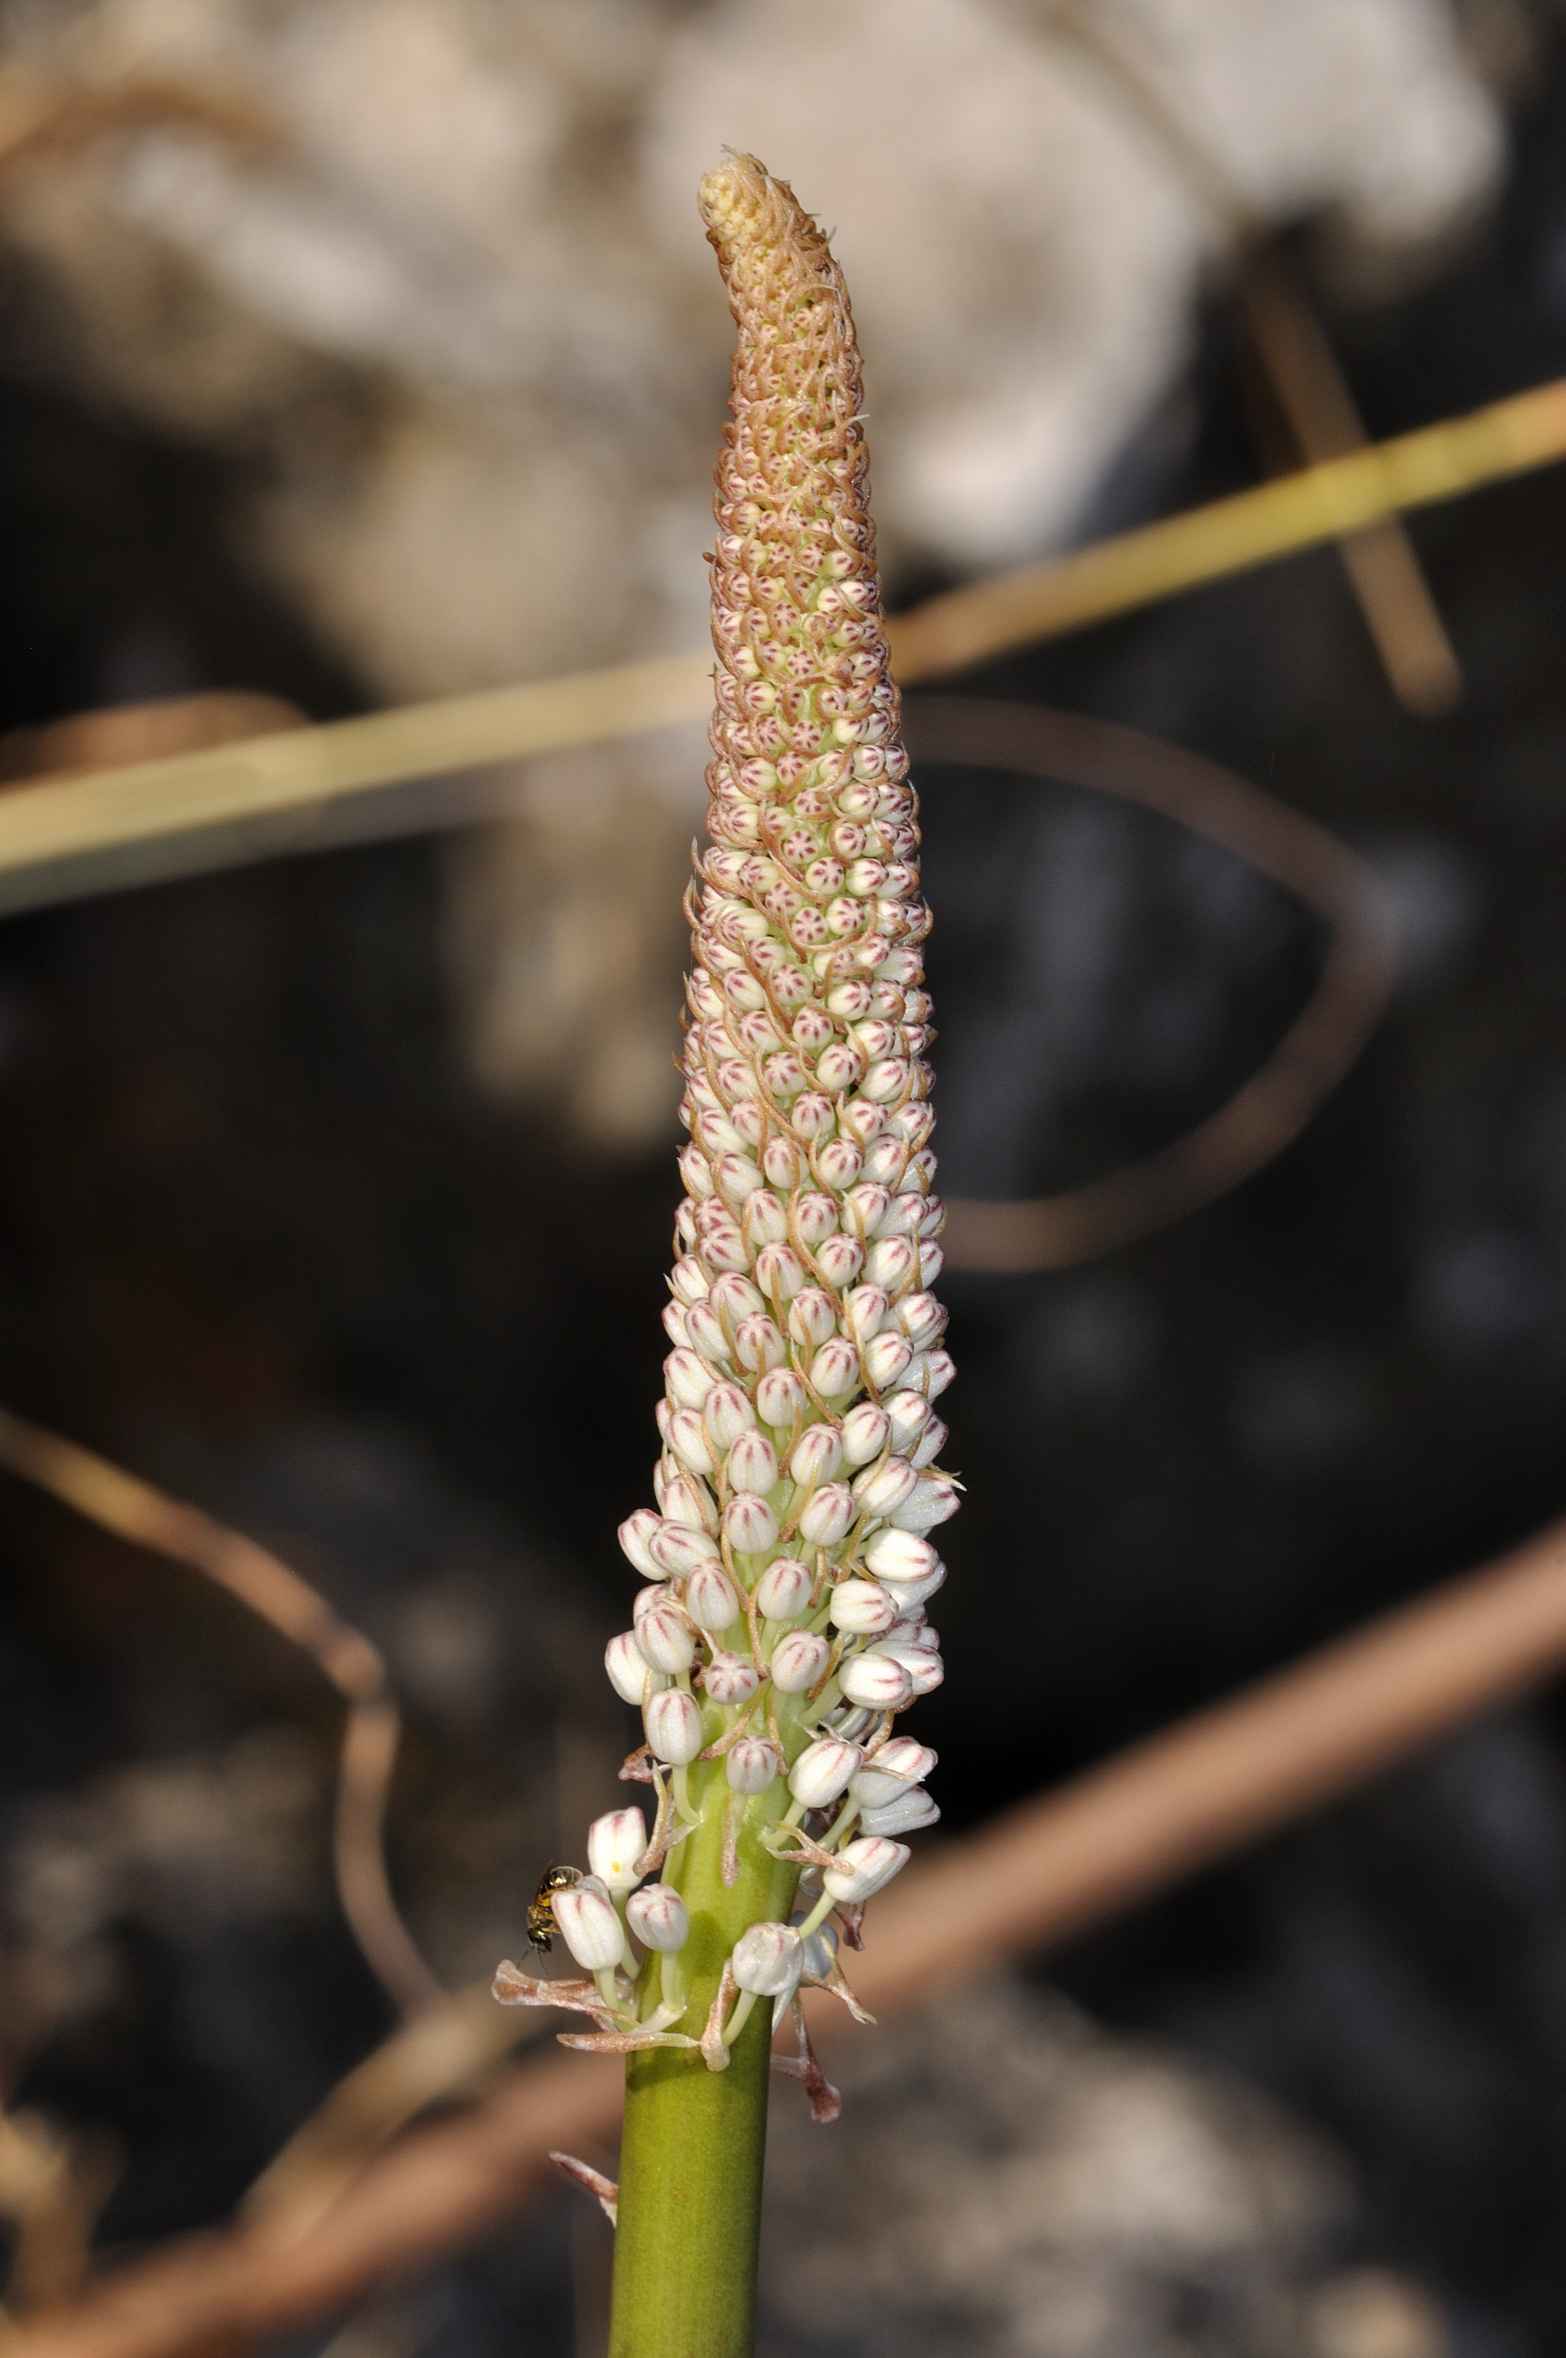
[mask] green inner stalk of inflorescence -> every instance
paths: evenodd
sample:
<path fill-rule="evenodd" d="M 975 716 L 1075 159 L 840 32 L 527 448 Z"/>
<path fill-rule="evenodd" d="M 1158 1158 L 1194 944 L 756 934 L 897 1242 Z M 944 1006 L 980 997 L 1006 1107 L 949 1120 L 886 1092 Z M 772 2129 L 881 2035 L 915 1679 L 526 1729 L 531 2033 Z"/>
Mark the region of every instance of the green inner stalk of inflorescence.
<path fill-rule="evenodd" d="M 773 2003 L 741 1993 L 727 2019 L 726 2067 L 714 2071 L 699 2049 L 651 2047 L 628 2058 L 609 2358 L 747 2358 L 752 2346 Z M 677 1959 L 643 1966 L 635 2009 L 643 2021 L 684 1995 L 680 2031 L 700 2039 L 737 1940 L 754 1923 L 788 1920 L 801 1870 L 786 1853 L 807 1811 L 789 1799 L 786 1774 L 837 1699 L 835 1678 L 812 1695 L 781 1695 L 764 1687 L 752 1702 L 724 1709 L 706 1705 L 703 1726 L 710 1747 L 742 1725 L 775 1730 L 785 1754 L 785 1772 L 763 1794 L 735 1798 L 728 1786 L 724 1754 L 692 1762 L 674 1784 L 678 1811 L 689 1822 L 660 1871 L 686 1902 L 691 1932 Z M 735 1584 L 748 1594 L 769 1558 L 730 1558 Z M 837 1848 L 857 1812 L 850 1802 L 838 1814 L 820 1846 Z M 761 1671 L 782 1629 L 763 1622 L 756 1628 Z M 772 1500 L 785 1526 L 794 1487 L 785 1481 Z M 800 1930 L 816 1929 L 833 1905 L 824 1893 Z"/>

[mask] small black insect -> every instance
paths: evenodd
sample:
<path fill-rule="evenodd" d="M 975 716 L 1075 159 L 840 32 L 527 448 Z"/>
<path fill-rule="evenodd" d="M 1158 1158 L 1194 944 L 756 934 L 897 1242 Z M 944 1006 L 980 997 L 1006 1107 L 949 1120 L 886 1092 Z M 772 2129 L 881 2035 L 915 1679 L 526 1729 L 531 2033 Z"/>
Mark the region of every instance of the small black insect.
<path fill-rule="evenodd" d="M 554 1910 L 555 1895 L 576 1885 L 582 1879 L 579 1870 L 567 1865 L 551 1865 L 541 1876 L 527 1912 L 527 1932 L 530 1943 L 537 1952 L 546 1953 L 551 1950 L 552 1936 L 557 1929 Z"/>

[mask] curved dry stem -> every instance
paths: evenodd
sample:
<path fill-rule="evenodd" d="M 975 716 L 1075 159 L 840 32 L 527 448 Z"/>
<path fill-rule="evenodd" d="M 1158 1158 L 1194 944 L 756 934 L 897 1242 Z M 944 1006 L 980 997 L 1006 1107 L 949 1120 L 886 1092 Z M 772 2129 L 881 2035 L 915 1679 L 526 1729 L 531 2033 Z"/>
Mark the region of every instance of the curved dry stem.
<path fill-rule="evenodd" d="M 1070 1266 L 1167 1226 L 1225 1195 L 1277 1157 L 1302 1130 L 1352 1066 L 1383 1016 L 1396 971 L 1388 917 L 1367 865 L 1321 827 L 1203 758 L 1107 722 L 972 699 L 912 707 L 909 729 L 920 759 L 1029 776 L 1105 792 L 1162 813 L 1235 854 L 1319 914 L 1331 930 L 1328 953 L 1316 986 L 1266 1062 L 1225 1105 L 1172 1144 L 1087 1186 L 1020 1202 L 949 1199 L 946 1244 L 949 1265 L 1011 1273 Z"/>
<path fill-rule="evenodd" d="M 410 2012 L 436 2001 L 442 1993 L 398 1911 L 387 1873 L 384 1842 L 387 1801 L 400 1733 L 400 1718 L 380 1651 L 289 1566 L 256 1543 L 70 1440 L 0 1409 L 0 1465 L 130 1544 L 163 1554 L 211 1581 L 311 1658 L 343 1699 L 346 1712 L 339 1765 L 334 1840 L 335 1870 L 341 1905 L 368 1965 L 400 2008 Z"/>
<path fill-rule="evenodd" d="M 1367 448 L 1370 441 L 1347 380 L 1309 301 L 1285 264 L 1265 249 L 1269 227 L 1218 152 L 1159 79 L 1151 59 L 1135 55 L 1101 10 L 1068 0 L 1050 14 L 1042 29 L 1047 39 L 1067 42 L 1100 71 L 1114 94 L 1153 137 L 1180 177 L 1227 233 L 1239 257 L 1239 297 L 1254 350 L 1301 457 L 1312 464 Z M 1338 553 L 1393 691 L 1409 709 L 1428 715 L 1448 711 L 1462 694 L 1462 670 L 1405 524 L 1389 515 L 1340 540 Z"/>

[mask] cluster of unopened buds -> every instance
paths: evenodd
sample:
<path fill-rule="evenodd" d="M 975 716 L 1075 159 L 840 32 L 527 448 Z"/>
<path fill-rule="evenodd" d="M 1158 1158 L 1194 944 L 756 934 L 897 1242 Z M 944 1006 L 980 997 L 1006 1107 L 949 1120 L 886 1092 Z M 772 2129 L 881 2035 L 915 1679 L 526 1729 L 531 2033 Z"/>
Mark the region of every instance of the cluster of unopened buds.
<path fill-rule="evenodd" d="M 943 1213 L 935 1185 L 917 816 L 882 622 L 867 494 L 858 353 L 846 293 L 822 235 L 785 186 L 739 156 L 703 183 L 702 207 L 739 326 L 731 418 L 718 464 L 712 581 L 715 687 L 708 831 L 687 904 L 693 939 L 683 1063 L 685 1128 L 654 1498 L 620 1527 L 621 1547 L 645 1583 L 605 1662 L 615 1692 L 640 1712 L 645 1740 L 621 1772 L 656 1788 L 656 1822 L 623 1808 L 592 1825 L 585 1876 L 560 1869 L 552 1917 L 583 1979 L 548 1983 L 503 1966 L 498 1990 L 514 2002 L 580 2005 L 598 2024 L 576 2044 L 694 2046 L 718 2070 L 761 1998 L 780 2016 L 809 1982 L 845 1992 L 831 1916 L 854 1946 L 862 1907 L 906 1865 L 906 1836 L 939 1816 L 924 1784 L 935 1754 L 896 1731 L 897 1714 L 942 1683 L 942 1655 L 926 1611 L 946 1572 L 931 1535 L 958 1507 L 958 1486 L 937 1464 L 948 1436 L 934 1406 L 953 1376 L 936 1295 Z M 706 1957 L 702 2022 L 691 2022 L 683 1956 L 691 1937 L 679 1844 L 720 1824 L 726 1963 Z M 753 1889 L 772 1902 L 746 1925 L 741 1902 Z"/>
<path fill-rule="evenodd" d="M 924 1782 L 937 1762 L 933 1749 L 895 1731 L 896 1714 L 943 1679 L 938 1637 L 924 1610 L 946 1574 L 927 1532 L 956 1508 L 956 1485 L 921 1468 L 945 1435 L 924 1394 L 908 1390 L 835 1419 L 799 1420 L 781 1472 L 776 1455 L 782 1419 L 767 1434 L 742 1389 L 710 1378 L 696 1421 L 712 1459 L 699 1483 L 688 1480 L 694 1434 L 663 1456 L 655 1479 L 664 1516 L 641 1511 L 621 1527 L 622 1546 L 649 1582 L 636 1599 L 635 1626 L 609 1641 L 604 1661 L 615 1692 L 641 1710 L 646 1739 L 620 1772 L 657 1788 L 655 1826 L 634 1806 L 605 1813 L 588 1829 L 587 1867 L 549 1894 L 549 1919 L 583 1974 L 578 1982 L 542 1980 L 503 1965 L 496 1990 L 507 2002 L 569 2005 L 596 2018 L 596 2033 L 567 2035 L 566 2044 L 611 2049 L 699 2045 L 710 2068 L 722 2069 L 758 1998 L 771 1999 L 776 2024 L 806 1984 L 833 1990 L 861 2014 L 838 1966 L 834 1911 L 857 1946 L 861 1910 L 908 1862 L 905 1836 L 940 1817 Z M 693 1765 L 722 1761 L 725 1882 L 735 1881 L 745 1838 L 801 1872 L 792 1920 L 754 1922 L 735 1943 L 701 2035 L 676 2029 L 688 2012 L 682 1953 L 691 1932 L 685 1898 L 657 1872 L 700 1821 L 689 1787 Z M 694 1391 L 699 1358 L 680 1344 L 667 1361 L 670 1392 L 661 1408 L 666 1437 L 687 1409 L 669 1403 Z M 765 1513 L 772 1555 L 759 1567 L 733 1544 L 733 1522 Z M 739 1488 L 730 1468 L 759 1466 L 759 1443 L 774 1471 L 766 1491 Z M 921 1373 L 935 1391 L 950 1378 L 946 1353 L 933 1348 Z M 893 1450 L 899 1421 L 915 1447 L 909 1457 Z M 732 1433 L 721 1458 L 712 1434 Z"/>

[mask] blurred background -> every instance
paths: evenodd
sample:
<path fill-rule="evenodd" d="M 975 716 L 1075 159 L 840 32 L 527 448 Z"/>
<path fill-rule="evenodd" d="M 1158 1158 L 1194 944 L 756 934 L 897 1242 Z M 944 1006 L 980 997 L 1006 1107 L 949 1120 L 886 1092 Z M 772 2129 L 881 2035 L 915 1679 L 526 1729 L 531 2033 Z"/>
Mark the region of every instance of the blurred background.
<path fill-rule="evenodd" d="M 865 350 L 882 560 L 894 609 L 1465 411 L 1566 368 L 1566 38 L 1553 0 L 0 0 L 0 779 L 21 781 L 701 645 L 711 462 L 725 393 L 729 321 L 694 210 L 694 184 L 723 141 L 757 151 L 835 231 Z M 1232 847 L 1128 800 L 1112 739 L 1065 777 L 1043 707 L 1113 720 L 1225 763 L 1361 864 L 1397 937 L 1373 1036 L 1297 1138 L 1216 1201 L 1189 1211 L 1174 1192 L 1128 1238 L 1088 1224 L 988 1269 L 975 1215 L 944 1281 L 960 1377 L 951 1454 L 971 1488 L 943 1598 L 949 1679 L 917 1726 L 939 1748 L 947 1835 L 1079 1771 L 1546 1526 L 1566 1503 L 1566 473 L 1547 467 L 1414 515 L 1350 575 L 1328 545 L 1068 633 L 1033 636 L 940 689 L 922 765 L 945 1190 L 965 1199 L 1075 1190 L 1180 1138 L 1261 1068 L 1319 984 L 1329 943 L 1321 909 Z M 0 923 L 0 1400 L 270 1547 L 373 1645 L 405 1716 L 386 1851 L 421 1973 L 457 1989 L 521 1942 L 530 1890 L 587 1815 L 612 1805 L 628 1726 L 598 1667 L 629 1615 L 614 1523 L 647 1495 L 673 1200 L 679 900 L 701 806 L 702 721 L 365 799 L 320 847 L 92 891 L 46 873 Z M 767 2358 L 1546 2358 L 1566 2347 L 1566 1723 L 1548 1685 L 1464 1725 L 1352 1797 L 837 2054 L 844 2121 L 817 2131 L 786 2084 L 775 2102 Z M 27 1479 L 5 1478 L 0 1724 L 0 2208 L 14 2266 L 10 2326 L 92 2266 L 222 2222 L 287 2138 L 398 2019 L 339 1907 L 331 1863 L 341 1705 L 304 1642 L 262 1621 L 146 1531 L 132 1547 Z M 609 2233 L 579 2193 L 540 2194 L 420 2275 L 326 2310 L 264 2346 L 365 2358 L 592 2350 Z M 1014 759 L 969 765 L 954 691 L 1013 706 Z"/>

